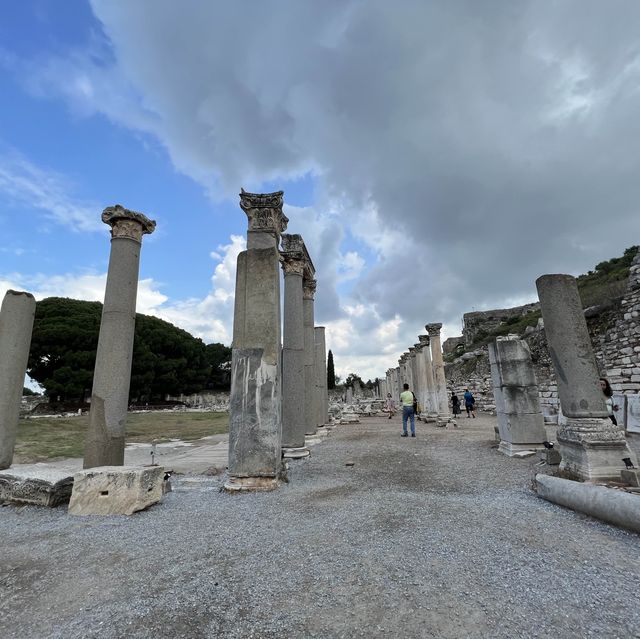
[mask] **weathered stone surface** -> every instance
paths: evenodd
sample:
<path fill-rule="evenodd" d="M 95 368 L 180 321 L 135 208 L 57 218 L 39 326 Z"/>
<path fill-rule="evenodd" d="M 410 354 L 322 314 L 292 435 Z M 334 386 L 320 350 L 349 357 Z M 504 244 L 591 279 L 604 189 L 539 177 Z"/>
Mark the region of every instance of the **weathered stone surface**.
<path fill-rule="evenodd" d="M 158 466 L 146 467 L 103 466 L 81 471 L 75 474 L 68 514 L 77 515 L 130 515 L 138 511 L 143 510 L 160 501 L 164 493 L 164 468 Z"/>
<path fill-rule="evenodd" d="M 24 503 L 50 507 L 54 507 L 68 502 L 72 493 L 73 479 L 69 472 L 51 468 L 38 464 L 19 466 L 0 472 L 0 500 L 15 503 Z"/>
<path fill-rule="evenodd" d="M 89 426 L 85 447 L 84 468 L 108 465 L 122 465 L 124 461 L 125 428 L 131 372 L 141 241 L 144 234 L 152 233 L 156 223 L 139 213 L 118 206 L 105 208 L 101 219 L 111 226 L 111 248 L 106 287 L 94 373 Z"/>
<path fill-rule="evenodd" d="M 631 486 L 636 487 L 640 487 L 640 469 L 626 469 L 626 468 L 621 471 L 621 480 Z"/>
<path fill-rule="evenodd" d="M 9 468 L 12 463 L 19 418 L 20 405 L 30 345 L 36 305 L 34 297 L 29 293 L 9 290 L 5 295 L 0 310 L 0 469 Z"/>

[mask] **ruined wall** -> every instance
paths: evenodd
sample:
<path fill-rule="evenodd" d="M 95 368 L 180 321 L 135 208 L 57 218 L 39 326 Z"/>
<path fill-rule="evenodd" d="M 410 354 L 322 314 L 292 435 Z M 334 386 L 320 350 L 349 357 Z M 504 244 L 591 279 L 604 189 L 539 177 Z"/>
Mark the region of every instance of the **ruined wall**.
<path fill-rule="evenodd" d="M 523 317 L 532 311 L 539 310 L 539 303 L 534 303 L 508 309 L 495 309 L 486 311 L 472 312 L 463 315 L 463 332 L 464 342 L 467 347 L 471 345 L 482 334 L 491 332 L 503 324 L 509 319 Z"/>
<path fill-rule="evenodd" d="M 597 309 L 591 308 L 584 311 L 601 375 L 608 377 L 615 393 L 634 396 L 640 394 L 640 254 L 638 252 L 631 267 L 626 295 L 619 302 Z M 484 346 L 444 366 L 449 389 L 459 392 L 467 387 L 473 392 L 480 410 L 495 411 L 488 358 L 487 346 Z M 551 417 L 558 414 L 559 405 L 555 375 L 548 349 L 546 337 L 542 323 L 537 328 L 529 327 L 522 338 L 526 340 L 530 349 L 538 383 L 543 414 Z"/>
<path fill-rule="evenodd" d="M 459 346 L 464 346 L 465 343 L 463 335 L 458 337 L 453 337 L 449 338 L 442 343 L 442 350 L 445 357 L 454 353 Z"/>

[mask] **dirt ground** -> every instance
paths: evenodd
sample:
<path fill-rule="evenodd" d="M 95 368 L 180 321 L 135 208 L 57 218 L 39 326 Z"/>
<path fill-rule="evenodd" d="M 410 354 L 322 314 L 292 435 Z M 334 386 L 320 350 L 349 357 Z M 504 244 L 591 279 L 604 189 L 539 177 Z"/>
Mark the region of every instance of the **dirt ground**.
<path fill-rule="evenodd" d="M 180 476 L 161 504 L 131 517 L 71 517 L 64 506 L 53 510 L 11 506 L 0 509 L 0 635 L 3 639 L 74 638 L 326 637 L 563 638 L 639 637 L 640 537 L 541 500 L 530 490 L 538 459 L 509 459 L 496 452 L 493 437 L 494 418 L 484 416 L 474 420 L 460 419 L 460 428 L 439 429 L 429 424 L 418 424 L 418 438 L 401 438 L 399 419 L 364 418 L 360 424 L 339 426 L 327 440 L 313 447 L 311 458 L 291 463 L 288 483 L 272 493 L 231 495 L 219 491 L 224 478 L 193 475 Z"/>

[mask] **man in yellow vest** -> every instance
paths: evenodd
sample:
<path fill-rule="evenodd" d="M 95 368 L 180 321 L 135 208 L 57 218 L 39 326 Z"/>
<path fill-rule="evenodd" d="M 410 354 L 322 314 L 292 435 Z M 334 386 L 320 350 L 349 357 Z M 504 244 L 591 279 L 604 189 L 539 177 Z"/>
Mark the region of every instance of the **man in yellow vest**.
<path fill-rule="evenodd" d="M 403 386 L 404 390 L 400 396 L 402 407 L 402 418 L 403 430 L 402 437 L 408 437 L 407 426 L 407 421 L 410 420 L 411 430 L 411 436 L 415 438 L 415 411 L 414 406 L 416 399 L 414 393 L 409 390 L 409 385 L 405 382 Z"/>

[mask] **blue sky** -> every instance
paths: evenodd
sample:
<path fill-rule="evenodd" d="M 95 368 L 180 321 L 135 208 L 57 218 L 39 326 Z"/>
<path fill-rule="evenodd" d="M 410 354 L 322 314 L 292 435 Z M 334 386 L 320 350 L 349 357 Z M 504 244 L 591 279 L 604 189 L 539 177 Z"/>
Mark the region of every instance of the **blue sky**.
<path fill-rule="evenodd" d="M 38 298 L 55 295 L 102 300 L 109 251 L 108 230 L 99 220 L 103 207 L 118 203 L 157 219 L 157 231 L 143 240 L 138 310 L 164 318 L 206 340 L 230 343 L 236 255 L 243 247 L 247 219 L 237 205 L 239 188 L 256 191 L 284 190 L 290 232 L 304 236 L 318 271 L 317 323 L 325 325 L 339 374 L 383 375 L 429 322 L 443 321 L 446 335 L 458 335 L 462 313 L 535 300 L 534 278 L 545 272 L 581 273 L 639 241 L 637 158 L 640 63 L 640 5 L 632 0 L 617 0 L 615 12 L 598 1 L 520 2 L 337 0 L 288 0 L 236 3 L 195 0 L 179 7 L 169 0 L 26 0 L 5 4 L 0 35 L 0 293 L 9 288 L 31 290 Z"/>

